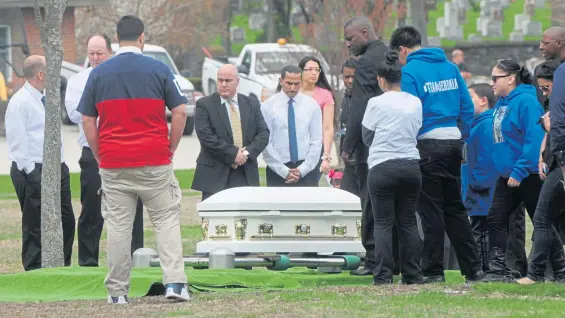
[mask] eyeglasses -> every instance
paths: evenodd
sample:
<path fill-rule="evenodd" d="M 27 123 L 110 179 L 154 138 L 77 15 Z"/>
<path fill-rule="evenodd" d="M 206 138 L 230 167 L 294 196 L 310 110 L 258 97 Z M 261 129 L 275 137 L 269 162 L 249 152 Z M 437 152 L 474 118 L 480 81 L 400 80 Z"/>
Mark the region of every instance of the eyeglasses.
<path fill-rule="evenodd" d="M 551 85 L 547 85 L 543 86 L 539 86 L 539 89 L 546 93 L 549 92 L 549 91 L 551 87 Z"/>
<path fill-rule="evenodd" d="M 494 85 L 495 82 L 496 83 L 499 78 L 502 78 L 510 76 L 510 74 L 506 74 L 504 75 L 493 75 L 492 74 L 491 79 Z"/>
<path fill-rule="evenodd" d="M 306 68 L 308 69 L 304 69 L 303 71 L 308 72 L 315 72 L 320 73 L 321 71 L 321 69 L 319 68 Z"/>

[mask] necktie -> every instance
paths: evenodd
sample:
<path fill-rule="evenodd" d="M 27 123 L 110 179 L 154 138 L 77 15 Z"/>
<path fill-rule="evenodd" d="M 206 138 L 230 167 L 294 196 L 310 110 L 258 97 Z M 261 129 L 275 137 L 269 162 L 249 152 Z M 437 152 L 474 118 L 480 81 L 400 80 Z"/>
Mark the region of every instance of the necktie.
<path fill-rule="evenodd" d="M 41 99 L 42 104 L 45 106 L 45 97 L 44 95 Z"/>
<path fill-rule="evenodd" d="M 242 133 L 241 122 L 237 111 L 235 107 L 231 101 L 226 102 L 228 103 L 230 110 L 230 116 L 232 132 L 234 143 L 234 145 L 240 148 L 244 147 L 243 146 Z"/>
<path fill-rule="evenodd" d="M 293 163 L 298 161 L 298 152 L 296 131 L 295 114 L 293 105 L 294 101 L 291 98 L 288 102 L 289 107 L 288 108 L 288 126 L 289 144 L 290 158 Z"/>

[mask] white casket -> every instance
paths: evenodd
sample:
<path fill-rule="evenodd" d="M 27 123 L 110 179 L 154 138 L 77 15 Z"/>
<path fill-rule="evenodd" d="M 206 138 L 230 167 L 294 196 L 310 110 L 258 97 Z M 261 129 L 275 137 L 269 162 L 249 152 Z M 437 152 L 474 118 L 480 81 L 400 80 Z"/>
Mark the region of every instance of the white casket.
<path fill-rule="evenodd" d="M 218 247 L 227 248 L 236 253 L 365 253 L 360 240 L 361 205 L 359 197 L 343 190 L 327 187 L 280 188 L 276 187 L 240 187 L 225 190 L 215 194 L 197 205 L 197 210 L 202 220 L 203 241 L 197 243 L 196 253 L 201 254 L 208 253 Z"/>

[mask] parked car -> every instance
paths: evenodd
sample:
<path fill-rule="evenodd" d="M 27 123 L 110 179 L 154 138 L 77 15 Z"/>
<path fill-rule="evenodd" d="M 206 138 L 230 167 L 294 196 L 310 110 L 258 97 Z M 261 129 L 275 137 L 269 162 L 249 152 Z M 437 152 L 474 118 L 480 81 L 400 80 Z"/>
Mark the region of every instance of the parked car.
<path fill-rule="evenodd" d="M 277 87 L 281 71 L 283 67 L 290 64 L 297 65 L 302 58 L 308 55 L 315 55 L 320 61 L 330 83 L 329 66 L 319 51 L 312 47 L 307 45 L 289 44 L 284 40 L 277 43 L 266 43 L 248 44 L 244 46 L 238 57 L 220 58 L 215 59 L 207 57 L 204 60 L 202 74 L 202 88 L 205 95 L 213 94 L 216 90 L 217 72 L 220 67 L 227 63 L 236 65 L 238 69 L 240 80 L 238 87 L 238 93 L 257 99 L 262 102 L 274 94 Z"/>

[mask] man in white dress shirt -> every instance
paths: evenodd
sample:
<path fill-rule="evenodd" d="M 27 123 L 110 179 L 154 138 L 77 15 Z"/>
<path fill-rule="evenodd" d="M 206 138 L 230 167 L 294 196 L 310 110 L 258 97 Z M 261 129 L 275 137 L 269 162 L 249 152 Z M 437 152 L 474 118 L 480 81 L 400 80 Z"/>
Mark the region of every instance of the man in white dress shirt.
<path fill-rule="evenodd" d="M 101 197 L 99 193 L 101 186 L 101 181 L 98 164 L 94 157 L 85 137 L 82 122 L 82 114 L 77 111 L 78 106 L 90 74 L 93 69 L 110 58 L 112 56 L 111 39 L 105 34 L 94 34 L 87 39 L 87 51 L 90 67 L 80 72 L 69 79 L 66 90 L 65 105 L 69 117 L 79 128 L 78 144 L 83 148 L 79 162 L 80 167 L 81 201 L 82 207 L 77 227 L 78 235 L 78 262 L 80 266 L 98 266 L 99 254 L 99 244 L 104 222 L 101 212 Z M 143 205 L 139 199 L 133 228 L 132 245 L 132 253 L 139 248 L 143 248 Z"/>
<path fill-rule="evenodd" d="M 45 97 L 43 93 L 45 87 L 46 65 L 44 56 L 31 55 L 24 61 L 23 72 L 27 82 L 10 99 L 5 116 L 6 134 L 9 156 L 12 163 L 10 174 L 22 211 L 22 261 L 25 271 L 41 268 L 41 184 L 44 141 L 45 119 Z M 63 148 L 61 146 L 61 207 L 65 266 L 70 266 L 75 230 L 75 220 L 71 200 L 70 181 L 69 170 L 64 161 Z"/>
<path fill-rule="evenodd" d="M 319 160 L 322 146 L 322 114 L 319 104 L 311 97 L 300 93 L 301 75 L 301 70 L 298 66 L 290 65 L 283 68 L 280 80 L 281 91 L 264 102 L 261 109 L 270 132 L 269 143 L 263 154 L 267 167 L 266 174 L 267 186 L 280 187 L 289 186 L 300 187 L 309 186 L 314 187 L 318 186 L 318 179 L 315 172 L 311 173 L 315 168 Z"/>

